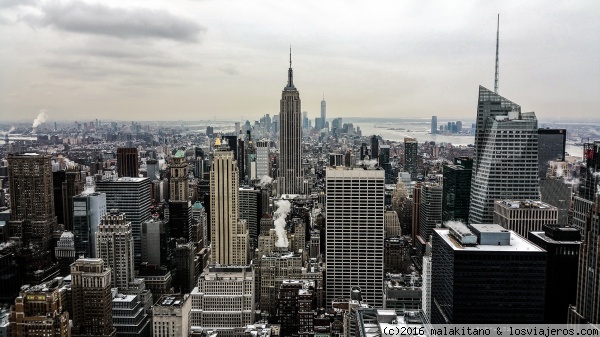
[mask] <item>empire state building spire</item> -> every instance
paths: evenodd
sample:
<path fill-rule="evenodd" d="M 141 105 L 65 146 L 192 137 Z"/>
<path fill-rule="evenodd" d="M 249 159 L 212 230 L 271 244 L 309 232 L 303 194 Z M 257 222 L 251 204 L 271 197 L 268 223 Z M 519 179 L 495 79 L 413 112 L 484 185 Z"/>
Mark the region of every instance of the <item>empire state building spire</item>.
<path fill-rule="evenodd" d="M 283 89 L 286 90 L 296 90 L 296 89 L 293 83 L 293 71 L 292 66 L 291 49 L 291 45 L 290 47 L 290 66 L 288 70 L 288 81 L 286 87 Z"/>

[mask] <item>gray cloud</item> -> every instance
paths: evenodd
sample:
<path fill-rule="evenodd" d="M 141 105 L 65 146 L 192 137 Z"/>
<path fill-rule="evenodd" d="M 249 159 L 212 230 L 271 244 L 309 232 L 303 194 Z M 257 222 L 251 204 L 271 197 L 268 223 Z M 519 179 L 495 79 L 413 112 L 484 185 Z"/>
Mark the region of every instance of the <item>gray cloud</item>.
<path fill-rule="evenodd" d="M 43 14 L 37 18 L 39 25 L 51 27 L 68 32 L 83 33 L 115 37 L 123 39 L 142 38 L 159 38 L 180 41 L 197 42 L 201 34 L 205 32 L 206 28 L 188 18 L 177 16 L 169 12 L 142 8 L 130 8 L 132 9 L 110 7 L 103 4 L 89 4 L 81 2 L 64 3 L 60 1 L 51 1 L 42 7 Z"/>
<path fill-rule="evenodd" d="M 34 6 L 39 2 L 36 0 L 4 0 L 0 1 L 0 8 L 6 8 L 22 6 Z"/>

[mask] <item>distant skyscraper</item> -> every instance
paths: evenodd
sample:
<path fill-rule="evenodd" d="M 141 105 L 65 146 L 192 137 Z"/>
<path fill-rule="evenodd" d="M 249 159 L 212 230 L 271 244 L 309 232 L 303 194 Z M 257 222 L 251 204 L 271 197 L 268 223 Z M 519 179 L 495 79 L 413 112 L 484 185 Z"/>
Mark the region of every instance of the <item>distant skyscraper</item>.
<path fill-rule="evenodd" d="M 62 184 L 62 200 L 64 219 L 64 224 L 65 230 L 72 231 L 73 229 L 73 219 L 72 215 L 73 209 L 73 202 L 72 198 L 76 195 L 80 194 L 84 189 L 84 182 L 81 177 L 81 170 L 78 164 L 74 166 L 67 168 L 65 174 L 65 180 Z"/>
<path fill-rule="evenodd" d="M 211 229 L 211 262 L 223 265 L 243 265 L 247 263 L 248 247 L 248 234 L 247 223 L 239 221 L 239 189 L 238 168 L 232 152 L 226 145 L 221 145 L 220 140 L 217 139 L 210 177 L 210 197 Z"/>
<path fill-rule="evenodd" d="M 470 229 L 463 226 L 446 229 L 433 229 L 432 252 L 431 281 L 431 322 L 435 324 L 480 324 L 505 323 L 540 324 L 544 322 L 544 306 L 547 252 L 520 236 L 497 225 L 471 225 Z"/>
<path fill-rule="evenodd" d="M 112 318 L 111 269 L 104 265 L 103 259 L 95 258 L 80 258 L 71 265 L 71 289 L 73 320 L 73 325 L 72 332 L 73 336 L 86 336 L 111 337 L 116 335 L 116 331 L 113 325 Z"/>
<path fill-rule="evenodd" d="M 584 143 L 584 165 L 580 166 L 581 182 L 578 187 L 579 197 L 580 197 L 593 202 L 596 194 L 599 192 L 600 178 L 600 141 L 596 141 L 592 143 Z"/>
<path fill-rule="evenodd" d="M 131 222 L 128 222 L 124 213 L 111 212 L 104 215 L 101 223 L 96 234 L 96 257 L 103 260 L 105 267 L 112 269 L 112 286 L 121 290 L 129 288 L 129 283 L 133 281 L 135 276 L 134 271 L 134 264 L 133 239 L 131 226 Z"/>
<path fill-rule="evenodd" d="M 288 71 L 288 82 L 282 92 L 282 98 L 280 102 L 280 121 L 279 144 L 280 155 L 278 181 L 279 194 L 301 194 L 303 189 L 303 174 L 301 162 L 302 156 L 301 102 L 298 91 L 294 85 L 293 80 L 293 74 L 290 51 L 290 67 Z"/>
<path fill-rule="evenodd" d="M 431 121 L 431 134 L 433 135 L 437 134 L 437 116 L 432 116 Z"/>
<path fill-rule="evenodd" d="M 473 177 L 471 189 L 471 197 L 469 223 L 492 223 L 494 201 L 503 199 L 532 200 L 539 200 L 538 163 L 538 132 L 536 115 L 532 112 L 522 113 L 520 106 L 485 88 L 480 85 L 479 92 L 475 145 L 475 155 L 473 165 Z"/>
<path fill-rule="evenodd" d="M 372 135 L 374 136 L 371 136 L 371 152 L 370 159 L 373 160 L 377 160 L 378 163 L 379 161 L 379 140 L 377 136 L 376 135 Z"/>
<path fill-rule="evenodd" d="M 321 112 L 320 116 L 321 120 L 321 129 L 324 128 L 326 121 L 326 102 L 324 98 L 324 92 L 323 94 L 323 98 L 321 102 Z"/>
<path fill-rule="evenodd" d="M 327 283 L 327 307 L 335 299 L 347 296 L 350 288 L 355 286 L 361 288 L 364 300 L 371 305 L 378 307 L 383 306 L 383 277 L 384 261 L 383 257 L 384 241 L 384 185 L 385 175 L 383 170 L 367 170 L 360 168 L 351 169 L 327 168 L 326 177 L 326 214 L 327 224 L 326 229 Z"/>
<path fill-rule="evenodd" d="M 442 213 L 442 222 L 452 220 L 460 221 L 464 223 L 468 222 L 470 199 L 472 168 L 473 160 L 467 157 L 454 158 L 454 164 L 444 165 L 443 170 L 443 190 Z"/>
<path fill-rule="evenodd" d="M 417 177 L 418 161 L 418 144 L 417 140 L 413 138 L 405 137 L 404 140 L 404 171 L 411 173 L 411 179 L 415 181 Z"/>
<path fill-rule="evenodd" d="M 549 161 L 565 161 L 566 129 L 544 129 L 540 128 L 538 131 L 538 172 L 539 178 L 545 178 L 549 165 Z"/>
<path fill-rule="evenodd" d="M 141 265 L 141 223 L 150 219 L 150 207 L 151 203 L 150 194 L 151 181 L 147 178 L 138 178 L 122 177 L 124 178 L 102 180 L 96 183 L 96 192 L 105 192 L 107 210 L 117 209 L 121 212 L 125 213 L 127 220 L 131 222 L 134 242 L 134 257 L 136 266 Z"/>
<path fill-rule="evenodd" d="M 119 177 L 139 177 L 139 170 L 138 153 L 137 148 L 122 147 L 124 148 L 117 148 L 117 168 Z"/>

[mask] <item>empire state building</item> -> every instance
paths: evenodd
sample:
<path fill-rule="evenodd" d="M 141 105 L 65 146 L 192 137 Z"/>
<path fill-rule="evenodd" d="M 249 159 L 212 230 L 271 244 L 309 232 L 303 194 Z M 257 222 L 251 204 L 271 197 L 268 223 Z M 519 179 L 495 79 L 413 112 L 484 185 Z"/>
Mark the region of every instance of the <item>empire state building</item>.
<path fill-rule="evenodd" d="M 290 49 L 290 67 L 288 71 L 288 81 L 282 92 L 282 97 L 280 103 L 280 134 L 279 138 L 280 158 L 278 181 L 278 190 L 279 194 L 301 194 L 303 190 L 303 175 L 301 163 L 302 153 L 302 129 L 301 102 L 299 97 L 299 93 L 293 83 L 293 74 Z"/>

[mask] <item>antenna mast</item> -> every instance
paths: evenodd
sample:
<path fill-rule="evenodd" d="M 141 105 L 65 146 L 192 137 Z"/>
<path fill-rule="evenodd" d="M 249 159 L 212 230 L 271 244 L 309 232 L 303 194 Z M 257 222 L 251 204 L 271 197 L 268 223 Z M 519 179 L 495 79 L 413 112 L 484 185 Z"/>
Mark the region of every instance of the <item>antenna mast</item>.
<path fill-rule="evenodd" d="M 498 13 L 497 30 L 496 53 L 495 66 L 495 74 L 494 91 L 497 95 L 498 91 L 499 73 L 499 15 Z"/>

